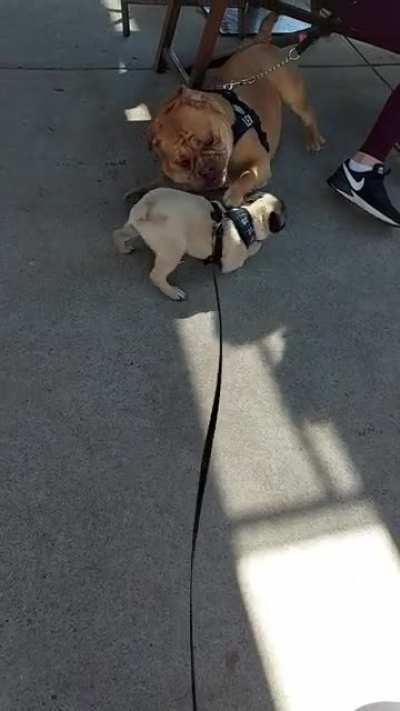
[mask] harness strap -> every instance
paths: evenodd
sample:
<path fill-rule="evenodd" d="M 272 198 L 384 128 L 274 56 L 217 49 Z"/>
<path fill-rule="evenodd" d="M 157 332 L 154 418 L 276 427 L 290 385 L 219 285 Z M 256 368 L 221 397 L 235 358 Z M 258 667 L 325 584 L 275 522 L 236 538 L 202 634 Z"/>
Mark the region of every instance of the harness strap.
<path fill-rule="evenodd" d="M 231 104 L 235 117 L 235 121 L 232 128 L 235 145 L 245 133 L 253 127 L 256 131 L 262 145 L 268 153 L 270 148 L 266 132 L 263 129 L 259 115 L 250 107 L 238 97 L 234 91 L 225 89 L 213 92 L 219 94 Z"/>
<path fill-rule="evenodd" d="M 223 251 L 223 223 L 224 213 L 219 203 L 215 201 L 211 201 L 212 210 L 211 213 L 211 217 L 215 224 L 213 231 L 214 244 L 212 254 L 202 261 L 206 265 L 212 263 L 221 266 L 221 263 Z"/>
<path fill-rule="evenodd" d="M 203 262 L 206 265 L 212 263 L 221 266 L 223 250 L 223 220 L 226 218 L 232 221 L 241 239 L 247 248 L 256 240 L 255 230 L 252 218 L 250 213 L 245 207 L 235 208 L 223 209 L 219 203 L 215 201 L 211 201 L 212 210 L 211 217 L 214 222 L 213 236 L 214 240 L 213 251 Z"/>
<path fill-rule="evenodd" d="M 243 241 L 247 248 L 255 241 L 256 237 L 253 221 L 250 213 L 246 208 L 240 207 L 242 208 L 231 208 L 226 211 L 226 216 L 231 219 L 235 226 L 242 241 Z"/>

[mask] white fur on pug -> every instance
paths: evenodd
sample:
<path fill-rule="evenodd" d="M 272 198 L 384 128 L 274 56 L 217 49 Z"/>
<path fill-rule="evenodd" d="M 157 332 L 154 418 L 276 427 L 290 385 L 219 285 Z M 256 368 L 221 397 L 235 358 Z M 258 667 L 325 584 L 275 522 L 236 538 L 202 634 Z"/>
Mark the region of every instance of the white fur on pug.
<path fill-rule="evenodd" d="M 211 216 L 212 204 L 204 197 L 169 188 L 157 188 L 146 194 L 131 210 L 127 223 L 113 234 L 114 243 L 119 253 L 128 253 L 134 250 L 134 242 L 139 235 L 155 254 L 155 262 L 149 278 L 165 295 L 174 300 L 180 301 L 186 298 L 185 292 L 169 283 L 167 279 L 179 264 L 185 254 L 202 260 L 206 259 L 213 253 L 215 223 Z M 262 243 L 270 233 L 279 231 L 283 225 L 283 203 L 271 194 L 265 194 L 246 205 L 253 221 L 256 240 L 247 248 L 230 219 L 225 217 L 223 221 L 223 243 L 221 265 L 223 273 L 231 272 L 243 266 L 248 257 L 257 253 Z"/>

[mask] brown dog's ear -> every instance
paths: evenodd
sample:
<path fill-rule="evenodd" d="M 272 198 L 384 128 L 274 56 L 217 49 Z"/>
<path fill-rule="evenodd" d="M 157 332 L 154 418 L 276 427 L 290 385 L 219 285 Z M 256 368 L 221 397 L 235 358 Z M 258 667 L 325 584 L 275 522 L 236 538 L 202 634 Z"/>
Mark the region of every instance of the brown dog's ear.
<path fill-rule="evenodd" d="M 270 43 L 272 39 L 272 32 L 273 28 L 277 21 L 279 16 L 277 13 L 271 12 L 266 17 L 261 23 L 257 37 L 258 41 Z"/>
<path fill-rule="evenodd" d="M 182 85 L 160 108 L 159 115 L 163 114 L 167 114 L 179 103 L 181 103 L 183 98 L 186 87 Z"/>
<path fill-rule="evenodd" d="M 194 102 L 199 102 L 203 103 L 205 99 L 204 92 L 196 90 L 190 88 L 185 85 L 183 85 L 180 90 L 180 96 L 183 101 L 187 101 L 191 103 Z"/>
<path fill-rule="evenodd" d="M 158 135 L 162 125 L 160 118 L 171 112 L 181 100 L 182 94 L 185 87 L 181 86 L 177 91 L 177 92 L 164 103 L 159 110 L 158 114 L 150 123 L 147 136 L 148 140 L 148 146 L 150 150 L 156 150 L 160 143 Z"/>
<path fill-rule="evenodd" d="M 205 105 L 210 103 L 210 97 L 204 92 L 192 89 L 186 86 L 182 86 L 176 96 L 176 103 L 178 103 L 193 107 L 194 108 L 201 108 Z"/>
<path fill-rule="evenodd" d="M 157 137 L 157 130 L 159 127 L 159 123 L 157 120 L 153 120 L 150 124 L 148 129 L 147 136 L 148 147 L 150 151 L 156 150 L 160 143 L 159 139 Z"/>
<path fill-rule="evenodd" d="M 186 105 L 198 108 L 210 103 L 210 100 L 208 95 L 201 91 L 193 90 L 185 85 L 182 85 L 171 98 L 166 101 L 161 107 L 158 114 L 158 118 L 159 118 L 168 114 L 179 105 Z"/>

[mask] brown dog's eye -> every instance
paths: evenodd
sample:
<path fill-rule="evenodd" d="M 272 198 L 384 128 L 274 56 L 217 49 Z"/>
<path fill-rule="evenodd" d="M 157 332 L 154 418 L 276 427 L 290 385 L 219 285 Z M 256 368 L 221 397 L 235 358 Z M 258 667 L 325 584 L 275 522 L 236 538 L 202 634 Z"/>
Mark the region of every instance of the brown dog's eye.
<path fill-rule="evenodd" d="M 190 160 L 188 159 L 184 159 L 180 161 L 179 164 L 182 168 L 186 169 L 190 168 Z"/>
<path fill-rule="evenodd" d="M 205 148 L 206 147 L 210 147 L 214 143 L 214 139 L 213 136 L 209 136 L 204 143 Z"/>

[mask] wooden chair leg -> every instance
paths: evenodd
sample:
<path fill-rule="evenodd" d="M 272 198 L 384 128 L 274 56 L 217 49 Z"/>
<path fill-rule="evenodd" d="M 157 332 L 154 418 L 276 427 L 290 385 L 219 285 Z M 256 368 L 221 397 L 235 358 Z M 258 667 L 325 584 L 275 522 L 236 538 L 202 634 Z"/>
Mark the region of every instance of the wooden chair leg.
<path fill-rule="evenodd" d="M 164 55 L 165 50 L 169 50 L 171 47 L 175 32 L 182 4 L 182 0 L 168 0 L 168 4 L 162 29 L 159 45 L 158 47 L 154 64 L 154 70 L 159 73 L 166 70 L 166 66 Z"/>
<path fill-rule="evenodd" d="M 130 35 L 130 26 L 129 9 L 129 5 L 128 0 L 121 0 L 121 12 L 122 16 L 123 36 L 125 37 L 129 37 Z"/>
<path fill-rule="evenodd" d="M 248 9 L 249 3 L 242 1 L 239 6 L 237 11 L 238 13 L 238 33 L 239 39 L 243 40 L 246 35 L 246 17 Z"/>
<path fill-rule="evenodd" d="M 212 57 L 216 43 L 221 22 L 229 2 L 229 0 L 212 0 L 210 13 L 205 25 L 190 77 L 190 86 L 195 87 L 201 84 L 204 74 L 208 67 Z"/>

